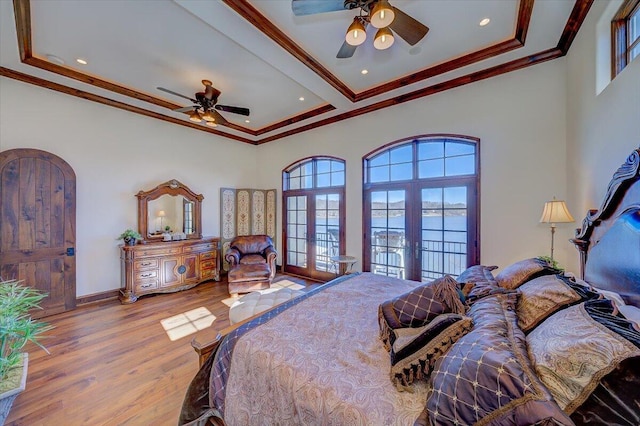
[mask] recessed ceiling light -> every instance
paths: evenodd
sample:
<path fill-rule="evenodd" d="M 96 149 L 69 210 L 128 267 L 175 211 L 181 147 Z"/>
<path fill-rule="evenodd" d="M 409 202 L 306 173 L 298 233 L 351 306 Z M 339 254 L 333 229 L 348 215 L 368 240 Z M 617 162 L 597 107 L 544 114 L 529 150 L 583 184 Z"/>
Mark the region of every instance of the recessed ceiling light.
<path fill-rule="evenodd" d="M 363 69 L 362 71 L 361 69 L 361 74 L 365 75 L 368 74 L 368 70 L 367 69 Z"/>
<path fill-rule="evenodd" d="M 245 123 L 250 123 L 250 120 L 246 119 L 248 120 L 245 120 Z"/>
<path fill-rule="evenodd" d="M 46 56 L 49 61 L 56 64 L 60 65 L 64 65 L 65 63 L 63 59 L 59 57 L 52 54 L 47 54 Z"/>
<path fill-rule="evenodd" d="M 77 58 L 76 61 L 77 62 L 80 64 L 85 65 L 87 65 L 88 62 L 85 60 L 81 58 Z"/>
<path fill-rule="evenodd" d="M 306 99 L 304 97 L 300 97 L 299 100 L 299 101 L 303 101 Z"/>
<path fill-rule="evenodd" d="M 485 18 L 483 19 L 479 22 L 480 27 L 481 26 L 485 26 L 489 24 L 491 20 L 489 19 L 491 18 Z"/>

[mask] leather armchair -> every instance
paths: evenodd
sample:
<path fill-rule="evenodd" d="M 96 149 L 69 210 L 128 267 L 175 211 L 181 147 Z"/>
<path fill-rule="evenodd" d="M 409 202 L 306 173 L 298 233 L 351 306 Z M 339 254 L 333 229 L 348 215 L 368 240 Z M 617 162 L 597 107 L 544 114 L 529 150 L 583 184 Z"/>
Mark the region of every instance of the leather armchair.
<path fill-rule="evenodd" d="M 231 241 L 230 247 L 225 255 L 225 259 L 229 262 L 230 268 L 228 276 L 229 292 L 231 294 L 243 293 L 268 288 L 270 287 L 271 282 L 275 276 L 277 252 L 270 237 L 266 235 L 254 235 L 237 237 Z"/>

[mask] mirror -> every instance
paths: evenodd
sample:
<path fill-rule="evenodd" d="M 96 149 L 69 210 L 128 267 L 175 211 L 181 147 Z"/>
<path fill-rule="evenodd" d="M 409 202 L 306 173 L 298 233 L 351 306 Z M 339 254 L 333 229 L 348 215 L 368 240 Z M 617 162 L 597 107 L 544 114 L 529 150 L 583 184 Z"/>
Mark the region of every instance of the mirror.
<path fill-rule="evenodd" d="M 175 179 L 164 183 L 149 191 L 140 191 L 136 196 L 138 200 L 138 223 L 139 231 L 144 238 L 151 240 L 163 238 L 163 233 L 167 227 L 174 233 L 184 233 L 187 239 L 201 238 L 201 209 L 202 195 L 193 193 L 190 189 Z"/>

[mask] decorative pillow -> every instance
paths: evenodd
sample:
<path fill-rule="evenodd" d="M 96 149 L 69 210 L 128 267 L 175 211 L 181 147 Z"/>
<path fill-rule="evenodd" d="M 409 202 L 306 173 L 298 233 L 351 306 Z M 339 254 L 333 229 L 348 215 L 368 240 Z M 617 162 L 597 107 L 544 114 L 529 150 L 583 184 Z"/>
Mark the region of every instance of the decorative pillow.
<path fill-rule="evenodd" d="M 468 313 L 474 323 L 474 328 L 452 345 L 448 352 L 437 360 L 429 380 L 430 388 L 425 409 L 416 424 L 443 425 L 499 424 L 526 425 L 540 424 L 547 420 L 549 424 L 573 424 L 570 420 L 554 402 L 551 395 L 536 376 L 527 354 L 524 334 L 516 325 L 515 309 L 517 297 L 516 293 L 494 295 L 480 299 L 471 307 Z"/>
<path fill-rule="evenodd" d="M 498 268 L 497 266 L 474 265 L 468 268 L 459 275 L 456 279 L 461 287 L 464 295 L 468 304 L 472 304 L 476 300 L 491 294 L 492 289 L 498 288 L 497 283 L 494 277 L 492 271 Z"/>
<path fill-rule="evenodd" d="M 518 325 L 526 334 L 550 315 L 559 310 L 586 300 L 599 299 L 601 295 L 565 276 L 558 274 L 556 275 L 547 275 L 536 278 L 527 282 L 518 288 L 520 295 L 517 306 Z"/>
<path fill-rule="evenodd" d="M 557 274 L 563 271 L 554 268 L 546 261 L 539 258 L 530 258 L 512 264 L 507 267 L 498 274 L 496 276 L 496 280 L 499 286 L 508 289 L 515 289 L 526 282 L 539 276 Z"/>
<path fill-rule="evenodd" d="M 413 290 L 381 304 L 378 310 L 378 317 L 381 333 L 381 338 L 386 349 L 390 351 L 395 339 L 394 330 L 407 327 L 422 327 L 439 315 L 445 313 L 454 313 L 461 314 L 465 313 L 465 307 L 460 300 L 457 281 L 447 275 L 434 281 L 417 287 Z"/>
<path fill-rule="evenodd" d="M 599 384 L 601 379 L 618 367 L 623 360 L 640 356 L 640 333 L 631 322 L 617 315 L 617 310 L 609 299 L 588 301 L 557 312 L 542 323 L 527 336 L 530 357 L 540 378 L 550 391 L 558 404 L 567 414 L 571 414 L 586 400 Z M 628 377 L 626 385 L 619 389 L 624 393 L 637 388 L 632 385 L 632 381 L 639 382 L 638 377 Z M 637 418 L 629 424 L 637 424 Z"/>
<path fill-rule="evenodd" d="M 452 344 L 469 331 L 472 327 L 472 322 L 470 318 L 457 314 L 448 313 L 439 315 L 425 326 L 416 328 L 403 328 L 395 330 L 396 339 L 391 349 L 391 380 L 400 391 L 404 390 L 416 380 L 428 377 L 437 358 L 446 352 Z"/>

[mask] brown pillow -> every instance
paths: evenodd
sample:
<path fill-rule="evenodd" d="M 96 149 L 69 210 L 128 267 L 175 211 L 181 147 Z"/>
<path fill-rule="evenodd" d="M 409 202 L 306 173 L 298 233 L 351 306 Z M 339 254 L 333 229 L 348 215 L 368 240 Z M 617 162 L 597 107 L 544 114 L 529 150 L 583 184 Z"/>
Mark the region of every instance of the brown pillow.
<path fill-rule="evenodd" d="M 526 282 L 539 276 L 557 274 L 562 272 L 555 268 L 546 261 L 539 258 L 530 258 L 512 264 L 507 267 L 498 274 L 496 276 L 496 280 L 499 286 L 508 289 L 515 289 Z"/>
<path fill-rule="evenodd" d="M 458 283 L 451 276 L 447 275 L 434 281 L 419 286 L 414 289 L 395 298 L 384 302 L 379 306 L 378 313 L 381 336 L 385 348 L 390 351 L 395 341 L 395 329 L 410 327 L 422 327 L 439 315 L 445 313 L 453 313 L 464 314 L 465 308 L 460 299 L 458 291 Z"/>
<path fill-rule="evenodd" d="M 536 278 L 527 282 L 518 288 L 519 296 L 517 306 L 518 325 L 526 334 L 552 314 L 571 305 L 587 300 L 598 299 L 601 295 L 561 274 L 547 275 Z"/>

